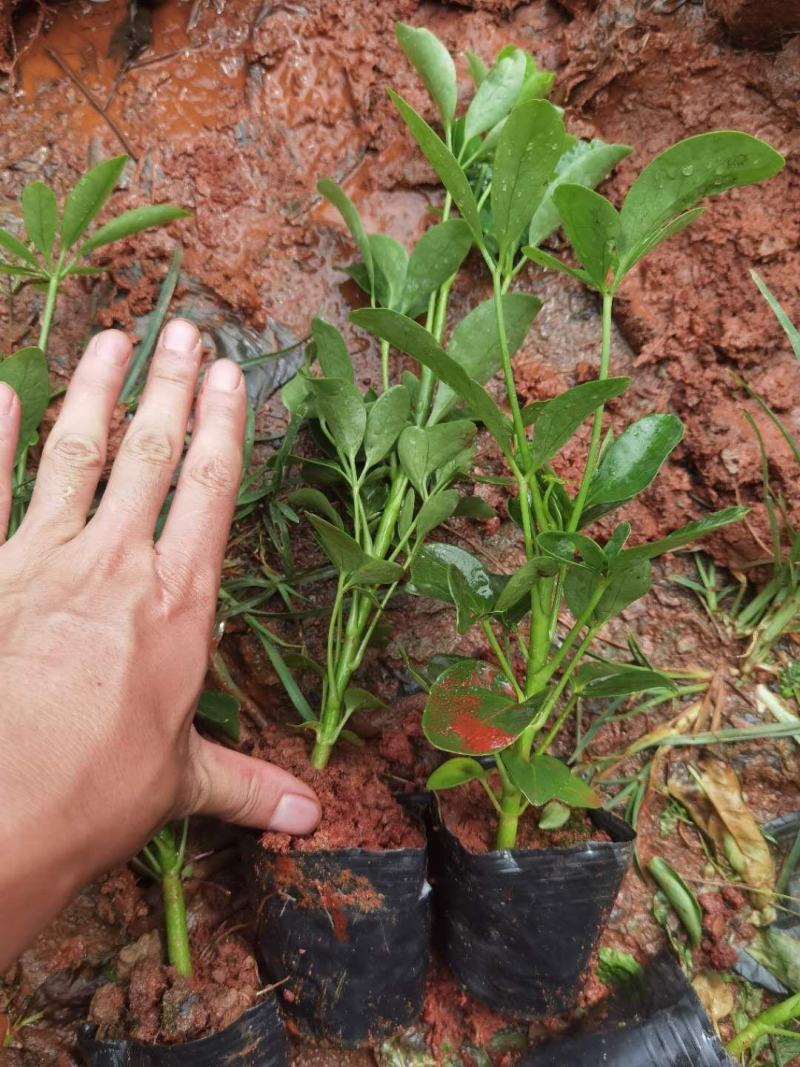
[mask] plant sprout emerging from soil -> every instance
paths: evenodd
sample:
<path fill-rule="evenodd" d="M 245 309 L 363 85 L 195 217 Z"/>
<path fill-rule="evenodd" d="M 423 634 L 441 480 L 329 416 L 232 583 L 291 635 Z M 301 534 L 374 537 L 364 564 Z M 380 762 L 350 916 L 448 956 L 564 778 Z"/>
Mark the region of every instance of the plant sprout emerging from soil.
<path fill-rule="evenodd" d="M 650 590 L 652 559 L 742 517 L 742 508 L 730 508 L 695 521 L 659 541 L 625 548 L 632 527 L 621 521 L 603 544 L 582 531 L 644 491 L 683 436 L 682 423 L 672 414 L 649 414 L 627 426 L 619 436 L 603 431 L 603 405 L 624 392 L 630 379 L 610 376 L 612 303 L 625 277 L 647 253 L 702 215 L 701 199 L 769 177 L 782 168 L 783 158 L 765 143 L 744 133 L 723 130 L 689 138 L 667 149 L 639 173 L 619 210 L 586 181 L 560 111 L 545 100 L 520 93 L 498 123 L 471 122 L 470 115 L 493 81 L 500 84 L 499 63 L 488 73 L 472 68 L 480 85 L 462 126 L 453 123 L 448 107 L 456 89 L 452 59 L 426 37 L 412 57 L 440 110 L 443 138 L 400 96 L 391 95 L 415 140 L 445 186 L 447 213 L 455 206 L 491 276 L 497 345 L 470 345 L 471 361 L 441 347 L 442 332 L 424 328 L 398 306 L 354 311 L 352 321 L 418 361 L 445 393 L 485 426 L 505 460 L 517 491 L 507 510 L 522 532 L 526 562 L 512 575 L 491 574 L 475 556 L 447 544 L 430 544 L 410 559 L 413 590 L 454 604 L 459 633 L 480 626 L 497 663 L 463 658 L 428 672 L 431 682 L 422 728 L 433 745 L 454 755 L 431 776 L 429 787 L 443 790 L 474 779 L 482 783 L 498 813 L 497 848 L 513 848 L 523 811 L 548 805 L 544 827 L 562 824 L 572 808 L 598 807 L 599 797 L 548 750 L 581 697 L 603 697 L 670 686 L 665 675 L 586 656 L 603 625 Z M 547 401 L 520 408 L 511 360 L 528 327 L 512 326 L 509 308 L 529 295 L 509 290 L 527 260 L 570 275 L 600 294 L 602 312 L 599 376 Z M 573 496 L 551 466 L 553 460 L 586 418 L 592 421 L 591 435 L 580 483 Z M 578 261 L 572 266 L 539 248 L 542 238 L 560 223 Z M 502 370 L 510 420 L 483 386 L 498 368 Z M 467 317 L 453 334 L 469 344 L 476 329 Z M 558 633 L 559 617 L 565 604 L 574 619 L 564 636 Z M 498 776 L 498 787 L 479 757 L 491 757 Z M 491 149 L 491 168 L 482 162 Z"/>
<path fill-rule="evenodd" d="M 378 706 L 377 697 L 351 683 L 386 607 L 432 530 L 469 505 L 452 486 L 471 467 L 476 433 L 474 418 L 483 416 L 477 405 L 468 417 L 455 411 L 459 392 L 437 367 L 421 359 L 420 373 L 391 374 L 389 337 L 381 342 L 380 390 L 360 390 L 344 339 L 334 327 L 317 318 L 309 354 L 321 367 L 321 378 L 304 371 L 283 391 L 288 409 L 310 421 L 323 457 L 302 462 L 305 479 L 325 488 L 305 487 L 289 495 L 289 503 L 306 511 L 318 539 L 337 571 L 337 586 L 330 617 L 320 713 L 313 715 L 303 701 L 293 700 L 316 735 L 311 761 L 316 768 L 324 767 L 350 716 L 358 709 Z M 377 311 L 411 324 L 431 350 L 439 351 L 445 332 L 449 296 L 456 274 L 475 241 L 479 201 L 474 202 L 474 217 L 453 217 L 458 197 L 448 188 L 439 221 L 427 230 L 410 252 L 385 234 L 367 234 L 354 205 L 336 183 L 323 179 L 318 188 L 340 211 L 362 259 L 347 269 Z M 549 91 L 554 75 L 538 69 L 532 57 L 516 47 L 505 48 L 489 71 L 472 55 L 469 63 L 478 89 L 466 113 L 457 117 L 456 68 L 444 47 L 430 31 L 398 24 L 397 39 L 432 95 L 441 119 L 446 141 L 436 140 L 456 168 L 485 190 L 479 203 L 484 204 L 501 131 L 513 109 L 527 100 L 555 115 L 555 109 L 538 99 Z M 533 294 L 500 295 L 500 332 L 493 300 L 477 306 L 452 334 L 448 351 L 464 379 L 469 373 L 476 389 L 519 347 L 541 303 Z M 630 149 L 597 141 L 582 142 L 561 133 L 564 163 L 560 177 L 596 185 Z M 559 222 L 548 200 L 537 218 L 535 232 L 541 238 L 553 231 Z"/>
<path fill-rule="evenodd" d="M 89 233 L 90 227 L 112 193 L 127 162 L 127 156 L 119 156 L 100 163 L 83 175 L 67 195 L 60 213 L 54 191 L 43 182 L 34 181 L 24 187 L 21 198 L 24 239 L 0 228 L 0 273 L 11 278 L 11 296 L 23 286 L 32 285 L 46 293 L 36 346 L 23 348 L 0 360 L 0 380 L 8 383 L 16 390 L 21 402 L 22 416 L 14 479 L 14 499 L 9 534 L 17 529 L 24 515 L 28 448 L 36 441 L 39 424 L 50 401 L 50 385 L 45 355 L 60 287 L 68 277 L 102 274 L 105 268 L 88 265 L 90 254 L 97 249 L 151 227 L 164 225 L 187 215 L 186 211 L 171 205 L 147 205 L 116 216 Z"/>
<path fill-rule="evenodd" d="M 192 967 L 187 926 L 183 882 L 186 875 L 185 857 L 188 828 L 188 819 L 183 819 L 178 839 L 170 826 L 166 826 L 157 833 L 133 863 L 137 870 L 155 880 L 160 885 L 163 905 L 168 959 L 179 975 L 191 977 Z"/>

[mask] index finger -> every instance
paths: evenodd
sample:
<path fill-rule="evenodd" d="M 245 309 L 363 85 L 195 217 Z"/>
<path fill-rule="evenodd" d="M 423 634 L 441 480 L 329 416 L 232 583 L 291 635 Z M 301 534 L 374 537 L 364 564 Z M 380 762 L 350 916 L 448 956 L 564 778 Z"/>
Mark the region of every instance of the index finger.
<path fill-rule="evenodd" d="M 246 414 L 246 395 L 243 376 L 238 366 L 230 360 L 217 360 L 208 371 L 197 402 L 193 435 L 162 535 L 155 548 L 168 573 L 188 575 L 202 584 L 218 585 L 229 531 L 240 483 Z"/>

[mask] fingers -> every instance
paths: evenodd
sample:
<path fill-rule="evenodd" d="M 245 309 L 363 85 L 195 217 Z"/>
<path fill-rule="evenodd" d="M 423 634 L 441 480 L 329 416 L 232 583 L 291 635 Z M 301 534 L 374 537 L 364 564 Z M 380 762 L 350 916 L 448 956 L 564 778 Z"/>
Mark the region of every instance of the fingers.
<path fill-rule="evenodd" d="M 4 543 L 11 511 L 13 486 L 13 475 L 14 461 L 18 438 L 21 408 L 16 392 L 7 384 L 0 382 L 0 544 Z"/>
<path fill-rule="evenodd" d="M 45 444 L 32 499 L 22 527 L 48 529 L 56 541 L 63 542 L 71 539 L 84 527 L 104 464 L 110 418 L 118 396 L 131 353 L 131 345 L 124 333 L 110 329 L 95 336 L 75 369 L 59 416 Z"/>
<path fill-rule="evenodd" d="M 176 318 L 166 325 L 154 354 L 143 395 L 117 455 L 105 492 L 93 524 L 93 530 L 110 526 L 125 539 L 152 540 L 156 522 L 168 492 L 171 480 L 181 456 L 202 353 L 200 335 L 192 323 Z"/>
<path fill-rule="evenodd" d="M 205 584 L 218 584 L 227 539 L 240 482 L 246 410 L 246 397 L 243 377 L 237 365 L 229 360 L 218 360 L 210 368 L 198 401 L 191 444 L 184 463 L 163 533 L 156 547 L 165 573 L 190 574 Z"/>
<path fill-rule="evenodd" d="M 290 834 L 294 836 L 309 834 L 316 826 L 320 817 L 320 805 L 312 789 L 294 776 L 272 764 L 242 754 L 212 743 L 192 732 L 194 746 L 189 794 L 192 798 L 190 814 L 207 814 L 239 825 Z"/>

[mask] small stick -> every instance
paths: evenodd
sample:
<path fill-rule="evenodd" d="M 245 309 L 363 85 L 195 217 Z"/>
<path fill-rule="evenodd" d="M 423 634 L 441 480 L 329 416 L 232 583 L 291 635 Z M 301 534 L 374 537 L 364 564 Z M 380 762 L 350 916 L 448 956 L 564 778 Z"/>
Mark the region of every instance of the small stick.
<path fill-rule="evenodd" d="M 140 159 L 138 155 L 125 134 L 116 122 L 106 111 L 100 102 L 80 78 L 54 49 L 46 46 L 45 50 L 47 54 L 62 70 L 80 91 L 88 102 L 106 122 L 135 163 Z"/>

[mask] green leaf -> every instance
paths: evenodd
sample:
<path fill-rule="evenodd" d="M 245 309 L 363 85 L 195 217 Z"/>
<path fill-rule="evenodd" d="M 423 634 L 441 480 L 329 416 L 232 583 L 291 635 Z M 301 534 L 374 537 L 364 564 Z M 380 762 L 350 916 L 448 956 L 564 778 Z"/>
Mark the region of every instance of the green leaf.
<path fill-rule="evenodd" d="M 605 450 L 589 490 L 587 506 L 629 501 L 652 482 L 666 458 L 682 439 L 684 430 L 683 425 L 676 416 L 668 414 L 654 414 L 643 417 L 632 424 Z"/>
<path fill-rule="evenodd" d="M 369 557 L 352 537 L 337 526 L 308 511 L 307 516 L 312 524 L 322 546 L 339 573 L 351 575 L 370 560 Z"/>
<path fill-rule="evenodd" d="M 465 419 L 459 419 L 426 428 L 426 433 L 428 445 L 428 453 L 426 473 L 432 473 L 444 467 L 457 456 L 473 446 L 476 434 L 476 428 L 474 423 Z"/>
<path fill-rule="evenodd" d="M 29 250 L 25 244 L 5 229 L 0 228 L 0 246 L 12 255 L 22 260 L 30 265 L 37 273 L 41 271 L 41 266 L 35 255 Z"/>
<path fill-rule="evenodd" d="M 721 193 L 731 188 L 761 181 L 777 173 L 784 165 L 783 157 L 763 141 L 748 134 L 736 131 L 716 131 L 690 137 L 668 148 L 645 167 L 629 189 L 621 210 L 624 248 L 626 252 L 706 197 Z"/>
<path fill-rule="evenodd" d="M 235 742 L 239 742 L 240 734 L 240 702 L 230 694 L 223 692 L 204 690 L 200 696 L 196 712 L 198 717 L 221 734 Z"/>
<path fill-rule="evenodd" d="M 677 691 L 677 686 L 673 680 L 661 672 L 628 664 L 622 664 L 604 660 L 597 661 L 593 660 L 582 664 L 575 673 L 573 683 L 576 689 L 580 690 L 582 696 L 589 698 L 608 698 L 652 690 L 664 690 Z"/>
<path fill-rule="evenodd" d="M 535 708 L 531 703 L 517 704 L 512 687 L 502 673 L 488 664 L 475 660 L 461 660 L 441 674 L 431 689 L 422 717 L 422 727 L 426 737 L 435 747 L 447 752 L 472 756 L 483 755 L 507 748 L 524 730 L 535 716 Z"/>
<path fill-rule="evenodd" d="M 625 254 L 622 264 L 618 267 L 615 282 L 617 286 L 622 277 L 631 270 L 634 265 L 654 248 L 664 241 L 680 232 L 704 213 L 705 207 L 698 207 L 682 214 L 672 221 L 641 240 Z"/>
<path fill-rule="evenodd" d="M 475 53 L 466 49 L 465 54 L 470 74 L 477 88 L 480 86 L 488 73 L 488 69 L 482 59 Z"/>
<path fill-rule="evenodd" d="M 340 378 L 309 378 L 306 383 L 314 396 L 318 416 L 326 425 L 337 448 L 352 460 L 358 452 L 364 439 L 367 420 L 366 408 L 362 397 L 355 385 Z"/>
<path fill-rule="evenodd" d="M 4 359 L 0 360 L 0 380 L 13 388 L 17 394 L 21 407 L 21 417 L 19 434 L 15 458 L 18 459 L 31 442 L 38 429 L 50 399 L 50 387 L 47 363 L 43 352 L 35 346 L 21 349 Z"/>
<path fill-rule="evenodd" d="M 409 258 L 405 281 L 401 310 L 411 318 L 415 318 L 427 309 L 430 295 L 457 272 L 472 246 L 472 234 L 466 222 L 460 218 L 453 218 L 430 227 L 417 242 Z"/>
<path fill-rule="evenodd" d="M 415 426 L 409 426 L 404 429 L 399 438 L 398 445 L 398 455 L 403 471 L 417 490 L 422 493 L 424 488 L 428 467 L 428 438 L 425 430 Z"/>
<path fill-rule="evenodd" d="M 461 635 L 466 633 L 481 619 L 487 617 L 491 609 L 491 603 L 487 604 L 481 597 L 474 593 L 461 571 L 451 565 L 448 569 L 447 575 L 450 598 L 455 607 L 455 619 L 457 633 Z"/>
<path fill-rule="evenodd" d="M 525 56 L 521 49 L 514 49 L 511 54 L 499 60 L 491 69 L 481 83 L 467 110 L 465 120 L 464 137 L 466 142 L 490 129 L 507 116 L 518 99 L 525 75 L 526 67 Z"/>
<path fill-rule="evenodd" d="M 356 207 L 341 187 L 335 182 L 329 179 L 324 178 L 318 181 L 317 186 L 319 193 L 327 198 L 338 210 L 347 226 L 363 260 L 369 282 L 370 291 L 374 294 L 375 286 L 375 274 L 371 247 Z"/>
<path fill-rule="evenodd" d="M 476 495 L 460 496 L 455 513 L 458 516 L 480 521 L 486 521 L 496 517 L 497 513 L 493 507 L 485 500 L 481 497 Z"/>
<path fill-rule="evenodd" d="M 437 108 L 445 126 L 449 125 L 454 118 L 457 101 L 457 86 L 455 66 L 452 57 L 440 40 L 430 31 L 421 27 L 414 27 L 398 21 L 395 27 L 396 37 L 401 48 L 420 76 Z"/>
<path fill-rule="evenodd" d="M 431 531 L 453 515 L 459 502 L 459 496 L 456 490 L 448 489 L 431 496 L 422 506 L 417 517 L 416 534 L 419 539 L 423 539 Z"/>
<path fill-rule="evenodd" d="M 553 560 L 543 557 L 536 557 L 529 560 L 508 578 L 494 604 L 494 612 L 502 613 L 515 606 L 533 587 L 538 578 L 551 576 L 558 572 L 558 566 Z"/>
<path fill-rule="evenodd" d="M 99 247 L 133 235 L 149 228 L 164 226 L 178 219 L 190 217 L 190 212 L 169 204 L 145 206 L 125 212 L 102 226 L 82 245 L 78 255 L 84 256 Z"/>
<path fill-rule="evenodd" d="M 564 149 L 565 132 L 562 118 L 556 108 L 545 100 L 531 100 L 516 107 L 508 117 L 499 138 L 494 158 L 491 194 L 491 206 L 494 232 L 497 239 L 501 258 L 514 246 L 533 215 L 553 174 L 556 163 Z"/>
<path fill-rule="evenodd" d="M 376 336 L 381 337 L 400 350 L 407 353 L 429 368 L 458 394 L 471 409 L 476 418 L 481 420 L 507 454 L 511 431 L 510 423 L 502 414 L 494 401 L 481 385 L 469 376 L 462 367 L 446 354 L 427 331 L 415 321 L 391 311 L 382 309 L 361 309 L 351 313 L 351 321 Z"/>
<path fill-rule="evenodd" d="M 608 561 L 605 552 L 593 539 L 582 534 L 559 531 L 544 531 L 537 538 L 537 544 L 541 552 L 553 559 L 571 566 L 576 564 L 574 556 L 576 551 L 580 556 L 584 566 L 597 575 L 604 575 L 608 568 Z"/>
<path fill-rule="evenodd" d="M 426 789 L 434 791 L 452 788 L 476 779 L 486 779 L 487 773 L 477 760 L 467 757 L 454 757 L 441 764 L 429 777 L 426 784 Z"/>
<path fill-rule="evenodd" d="M 800 331 L 796 328 L 778 300 L 760 276 L 755 270 L 751 270 L 750 274 L 759 291 L 768 304 L 791 344 L 795 357 L 800 361 Z"/>
<path fill-rule="evenodd" d="M 542 754 L 532 756 L 529 763 L 512 749 L 502 753 L 502 761 L 512 781 L 532 805 L 539 807 L 554 799 L 571 807 L 596 808 L 601 806 L 600 799 L 593 789 L 572 773 L 564 763 L 553 757 Z"/>
<path fill-rule="evenodd" d="M 578 184 L 562 184 L 554 191 L 553 200 L 561 218 L 564 230 L 577 256 L 594 286 L 601 292 L 607 291 L 612 283 L 608 276 L 617 265 L 621 225 L 620 216 L 609 200 L 594 191 Z"/>
<path fill-rule="evenodd" d="M 621 613 L 629 605 L 648 593 L 651 586 L 651 568 L 648 560 L 644 559 L 632 560 L 626 568 L 613 571 L 610 577 L 605 580 L 607 586 L 593 612 L 592 619 L 596 622 L 605 621 Z M 588 607 L 590 600 L 596 592 L 599 581 L 604 581 L 591 571 L 578 568 L 570 568 L 567 572 L 565 580 L 565 594 L 569 608 L 576 619 L 582 615 Z"/>
<path fill-rule="evenodd" d="M 596 139 L 591 141 L 580 140 L 561 157 L 556 166 L 555 176 L 548 186 L 543 198 L 535 212 L 528 231 L 528 244 L 535 247 L 542 243 L 562 224 L 553 200 L 553 194 L 560 185 L 568 183 L 594 188 L 611 172 L 616 165 L 632 151 L 629 145 L 609 144 Z"/>
<path fill-rule="evenodd" d="M 30 279 L 36 279 L 37 282 L 47 284 L 49 279 L 47 275 L 43 273 L 41 268 L 35 270 L 29 267 L 0 263 L 0 274 Z"/>
<path fill-rule="evenodd" d="M 123 155 L 103 161 L 82 176 L 68 195 L 63 212 L 61 228 L 61 251 L 68 251 L 83 234 L 101 209 L 112 192 L 129 158 Z"/>
<path fill-rule="evenodd" d="M 342 527 L 342 519 L 324 494 L 319 489 L 302 487 L 295 490 L 288 494 L 287 499 L 291 504 L 299 508 L 312 511 L 326 517 L 335 525 Z"/>
<path fill-rule="evenodd" d="M 401 97 L 390 88 L 389 95 L 395 104 L 424 155 L 431 164 L 455 203 L 471 231 L 476 242 L 480 246 L 484 243 L 479 213 L 474 194 L 468 180 L 451 151 L 419 114 Z"/>
<path fill-rule="evenodd" d="M 554 830 L 559 829 L 564 826 L 571 816 L 571 812 L 570 808 L 563 805 L 555 800 L 551 800 L 544 806 L 537 824 L 539 829 L 544 830 Z"/>
<path fill-rule="evenodd" d="M 49 262 L 52 251 L 57 227 L 57 206 L 54 191 L 39 180 L 28 184 L 24 187 L 21 198 L 23 217 L 28 238 Z"/>
<path fill-rule="evenodd" d="M 369 234 L 368 239 L 370 244 L 375 272 L 375 294 L 377 302 L 383 306 L 399 311 L 403 310 L 403 296 L 409 259 L 408 254 L 403 246 L 390 236 L 383 234 Z"/>
<path fill-rule="evenodd" d="M 429 597 L 447 602 L 453 602 L 448 575 L 450 566 L 459 570 L 474 595 L 486 605 L 487 612 L 491 610 L 497 591 L 496 582 L 476 557 L 456 546 L 443 543 L 432 543 L 424 547 L 412 561 L 409 591 L 417 595 Z"/>
<path fill-rule="evenodd" d="M 367 466 L 373 466 L 389 453 L 406 425 L 410 414 L 410 396 L 405 385 L 397 385 L 388 389 L 374 402 L 369 410 L 364 439 L 364 447 Z"/>
<path fill-rule="evenodd" d="M 500 342 L 494 300 L 489 299 L 476 306 L 455 326 L 448 348 L 448 355 L 465 370 L 468 375 L 480 384 L 488 382 L 501 367 Z M 523 293 L 510 293 L 501 297 L 509 355 L 513 357 L 523 344 L 533 320 L 541 308 L 541 302 L 535 295 Z M 445 384 L 439 384 L 429 422 L 436 422 L 451 408 L 457 398 L 455 392 Z"/>
<path fill-rule="evenodd" d="M 567 442 L 586 418 L 607 401 L 621 395 L 629 385 L 630 377 L 617 377 L 604 380 L 590 381 L 576 386 L 544 403 L 536 414 L 535 429 L 531 450 L 533 468 L 537 469 L 550 461 Z"/>
<path fill-rule="evenodd" d="M 571 267 L 544 250 L 530 246 L 525 246 L 522 250 L 526 257 L 544 268 L 567 274 L 579 280 L 585 284 L 591 285 L 591 280 L 585 270 Z"/>
<path fill-rule="evenodd" d="M 719 511 L 689 523 L 661 539 L 622 550 L 614 567 L 626 568 L 631 563 L 637 560 L 654 558 L 693 542 L 725 526 L 741 520 L 748 512 L 748 508 L 733 506 Z"/>
<path fill-rule="evenodd" d="M 402 566 L 391 561 L 372 558 L 367 556 L 365 560 L 351 575 L 348 582 L 348 586 L 360 585 L 369 586 L 395 583 L 403 577 L 404 571 Z"/>
<path fill-rule="evenodd" d="M 608 947 L 602 947 L 598 949 L 597 976 L 599 980 L 607 985 L 614 985 L 626 982 L 633 978 L 642 977 L 643 969 L 633 956 L 626 952 Z"/>
<path fill-rule="evenodd" d="M 415 500 L 416 495 L 414 489 L 409 487 L 405 495 L 398 519 L 397 529 L 399 538 L 404 538 L 411 526 L 413 520 Z"/>
<path fill-rule="evenodd" d="M 315 354 L 323 373 L 326 378 L 339 378 L 350 382 L 354 382 L 354 374 L 352 364 L 345 341 L 340 332 L 336 327 L 319 317 L 315 317 L 312 323 L 312 336 L 314 343 Z"/>

